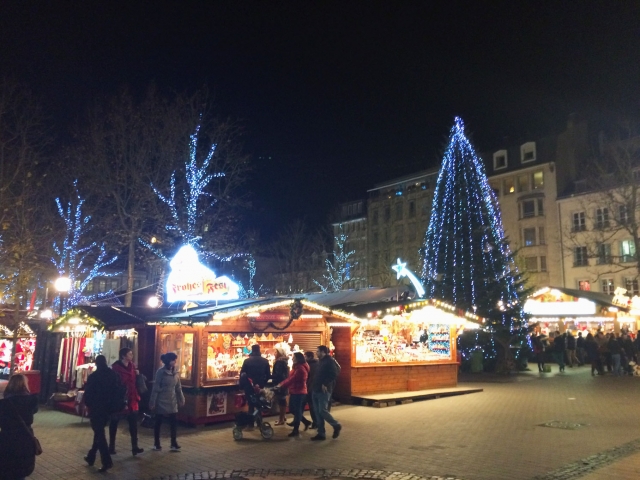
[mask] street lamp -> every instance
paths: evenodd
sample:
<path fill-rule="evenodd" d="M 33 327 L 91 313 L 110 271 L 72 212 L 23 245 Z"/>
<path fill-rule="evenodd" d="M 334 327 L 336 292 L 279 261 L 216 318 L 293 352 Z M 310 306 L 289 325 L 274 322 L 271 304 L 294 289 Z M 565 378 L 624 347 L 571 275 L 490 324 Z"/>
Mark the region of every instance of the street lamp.
<path fill-rule="evenodd" d="M 70 290 L 71 286 L 71 280 L 66 277 L 60 277 L 54 281 L 54 286 L 59 295 L 59 303 L 60 301 L 59 315 L 62 315 L 63 311 L 63 306 L 64 296 L 68 294 Z"/>

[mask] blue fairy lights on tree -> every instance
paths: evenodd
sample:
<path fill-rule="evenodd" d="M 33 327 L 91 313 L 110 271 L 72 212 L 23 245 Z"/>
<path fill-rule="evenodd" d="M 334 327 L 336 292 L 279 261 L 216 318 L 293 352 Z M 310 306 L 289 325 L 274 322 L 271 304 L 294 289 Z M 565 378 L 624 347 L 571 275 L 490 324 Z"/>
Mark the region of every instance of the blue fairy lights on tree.
<path fill-rule="evenodd" d="M 497 199 L 488 182 L 482 161 L 477 157 L 473 147 L 465 135 L 463 120 L 457 117 L 451 130 L 434 194 L 432 212 L 423 248 L 424 258 L 422 278 L 428 297 L 445 300 L 461 309 L 472 312 L 486 319 L 485 329 L 490 335 L 490 348 L 484 353 L 493 358 L 497 352 L 493 342 L 498 341 L 502 345 L 503 354 L 499 361 L 510 364 L 504 368 L 513 367 L 512 347 L 523 347 L 526 342 L 527 324 L 521 300 L 526 294 L 523 287 L 523 280 L 517 269 L 506 241 Z"/>
<path fill-rule="evenodd" d="M 85 237 L 92 228 L 90 225 L 91 215 L 83 216 L 82 211 L 85 200 L 80 196 L 76 180 L 74 184 L 74 202 L 70 201 L 64 206 L 59 197 L 55 199 L 59 214 L 65 225 L 65 236 L 61 243 L 54 241 L 53 248 L 56 255 L 51 260 L 60 276 L 68 278 L 70 282 L 70 287 L 67 303 L 69 307 L 77 305 L 87 304 L 114 294 L 111 290 L 94 294 L 87 295 L 86 289 L 95 278 L 118 276 L 121 272 L 109 272 L 104 270 L 116 262 L 117 256 L 109 257 L 104 243 L 91 242 L 87 243 Z"/>
<path fill-rule="evenodd" d="M 325 260 L 326 273 L 323 275 L 323 279 L 320 281 L 314 279 L 313 282 L 320 288 L 323 293 L 341 291 L 349 281 L 356 280 L 352 276 L 352 270 L 357 266 L 358 262 L 352 260 L 356 254 L 355 250 L 347 250 L 348 235 L 344 232 L 342 223 L 340 224 L 338 233 L 334 238 L 334 242 L 335 248 L 331 257 Z"/>

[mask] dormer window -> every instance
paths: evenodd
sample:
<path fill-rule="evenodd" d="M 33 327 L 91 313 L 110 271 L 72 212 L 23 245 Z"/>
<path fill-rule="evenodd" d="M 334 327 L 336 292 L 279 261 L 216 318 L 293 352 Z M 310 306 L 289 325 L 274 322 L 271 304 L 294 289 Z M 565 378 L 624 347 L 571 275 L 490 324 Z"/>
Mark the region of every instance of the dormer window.
<path fill-rule="evenodd" d="M 493 156 L 494 170 L 506 169 L 507 165 L 507 151 L 505 150 L 501 150 L 496 152 L 495 152 Z"/>
<path fill-rule="evenodd" d="M 521 146 L 521 163 L 527 163 L 532 162 L 536 160 L 536 142 L 527 142 Z"/>

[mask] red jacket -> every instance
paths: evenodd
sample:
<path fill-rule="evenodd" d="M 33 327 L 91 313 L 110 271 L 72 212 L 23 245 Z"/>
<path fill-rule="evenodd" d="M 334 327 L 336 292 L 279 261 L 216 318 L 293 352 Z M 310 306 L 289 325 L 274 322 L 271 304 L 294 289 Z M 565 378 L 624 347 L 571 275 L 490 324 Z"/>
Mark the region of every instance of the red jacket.
<path fill-rule="evenodd" d="M 289 387 L 289 394 L 307 394 L 307 380 L 310 368 L 306 362 L 302 364 L 295 364 L 289 375 L 289 377 L 279 384 L 284 388 Z"/>
<path fill-rule="evenodd" d="M 140 398 L 137 391 L 136 380 L 136 368 L 133 362 L 129 362 L 128 366 L 125 366 L 121 361 L 117 361 L 112 366 L 112 370 L 117 373 L 124 385 L 126 386 L 127 390 L 128 410 L 131 412 L 135 412 L 139 410 L 139 402 Z"/>

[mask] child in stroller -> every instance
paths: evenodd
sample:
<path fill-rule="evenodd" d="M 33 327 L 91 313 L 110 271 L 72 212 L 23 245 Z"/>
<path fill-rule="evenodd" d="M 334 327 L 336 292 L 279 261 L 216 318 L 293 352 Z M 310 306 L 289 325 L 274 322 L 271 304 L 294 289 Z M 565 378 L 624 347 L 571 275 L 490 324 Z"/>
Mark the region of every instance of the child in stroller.
<path fill-rule="evenodd" d="M 248 427 L 253 427 L 254 423 L 257 425 L 263 438 L 268 439 L 272 438 L 274 431 L 268 422 L 263 421 L 263 413 L 266 414 L 271 408 L 271 402 L 273 397 L 273 393 L 271 389 L 261 388 L 257 385 L 254 386 L 252 381 L 244 373 L 241 374 L 239 384 L 244 392 L 244 397 L 241 406 L 249 403 L 249 412 L 238 412 L 236 415 L 235 426 L 233 430 L 233 436 L 234 440 L 240 440 L 243 436 L 243 430 Z"/>

